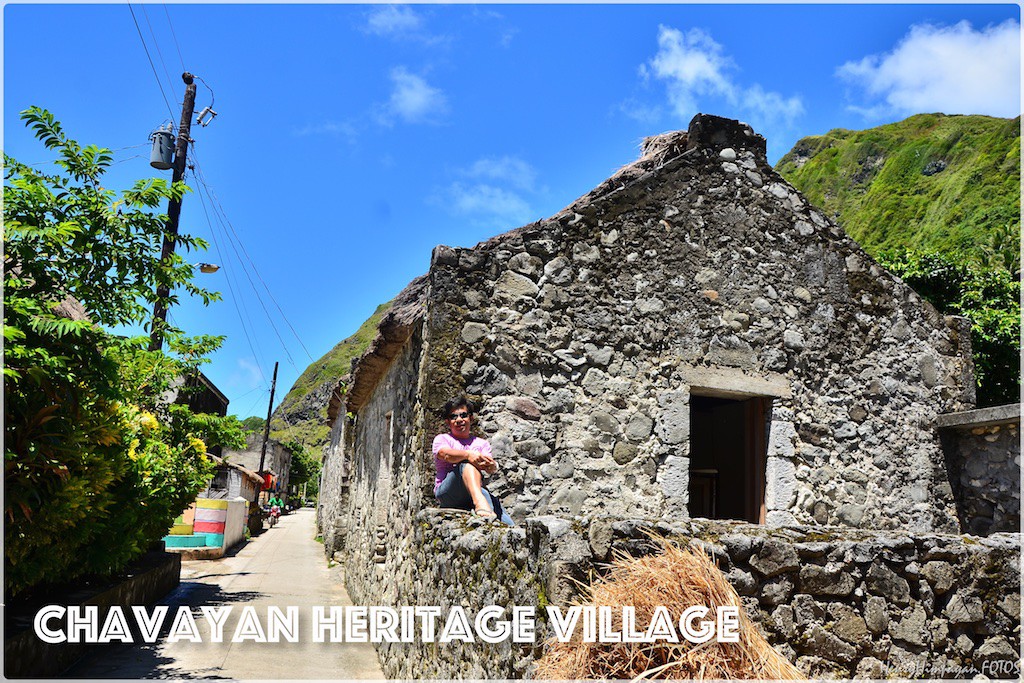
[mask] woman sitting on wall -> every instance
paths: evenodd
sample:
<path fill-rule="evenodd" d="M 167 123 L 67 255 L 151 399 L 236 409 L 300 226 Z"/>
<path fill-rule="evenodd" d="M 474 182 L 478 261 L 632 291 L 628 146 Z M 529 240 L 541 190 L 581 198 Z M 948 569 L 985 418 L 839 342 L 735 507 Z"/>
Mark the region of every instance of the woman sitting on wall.
<path fill-rule="evenodd" d="M 435 459 L 436 475 L 434 492 L 441 507 L 471 510 L 478 516 L 489 519 L 497 519 L 510 526 L 514 526 L 512 519 L 502 507 L 497 497 L 490 494 L 483 486 L 483 477 L 497 471 L 497 464 L 491 454 L 491 446 L 487 440 L 471 435 L 471 429 L 476 408 L 475 404 L 465 396 L 457 396 L 446 403 L 440 412 L 450 433 L 438 434 L 434 439 L 432 449 Z"/>

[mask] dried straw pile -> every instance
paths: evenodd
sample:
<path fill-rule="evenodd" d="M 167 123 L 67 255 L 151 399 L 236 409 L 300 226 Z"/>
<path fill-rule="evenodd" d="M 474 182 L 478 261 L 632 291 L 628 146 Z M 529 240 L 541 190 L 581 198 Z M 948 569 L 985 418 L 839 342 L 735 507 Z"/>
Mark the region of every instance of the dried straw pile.
<path fill-rule="evenodd" d="M 650 678 L 739 679 L 805 679 L 804 675 L 772 648 L 744 612 L 739 597 L 718 569 L 704 553 L 679 549 L 661 539 L 662 553 L 640 558 L 621 556 L 614 561 L 608 575 L 591 586 L 589 605 L 611 605 L 617 629 L 621 624 L 621 606 L 635 605 L 637 627 L 642 630 L 650 622 L 656 606 L 664 605 L 676 619 L 687 608 L 694 605 L 707 606 L 712 620 L 716 606 L 740 607 L 740 643 L 719 643 L 716 637 L 701 645 L 689 643 L 680 635 L 680 643 L 582 643 L 578 627 L 571 642 L 548 641 L 546 654 L 537 662 L 535 677 L 539 679 L 627 679 Z"/>

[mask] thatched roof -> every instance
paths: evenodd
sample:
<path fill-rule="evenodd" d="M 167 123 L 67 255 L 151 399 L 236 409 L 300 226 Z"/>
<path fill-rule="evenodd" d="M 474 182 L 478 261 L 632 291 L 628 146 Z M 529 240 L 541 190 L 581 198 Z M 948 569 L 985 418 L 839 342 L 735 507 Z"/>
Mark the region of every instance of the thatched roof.
<path fill-rule="evenodd" d="M 254 482 L 260 483 L 264 480 L 259 474 L 238 464 L 230 462 L 225 459 L 207 452 L 206 457 L 210 459 L 218 466 L 222 466 L 237 470 L 245 477 Z"/>
<path fill-rule="evenodd" d="M 61 302 L 54 306 L 53 311 L 58 316 L 75 321 L 90 321 L 89 317 L 83 305 L 76 299 L 68 294 Z"/>
<path fill-rule="evenodd" d="M 379 322 L 377 334 L 365 353 L 353 362 L 352 372 L 340 379 L 331 395 L 328 407 L 328 421 L 332 423 L 341 411 L 356 411 L 364 404 L 421 319 L 425 306 L 428 278 L 426 274 L 413 279 L 396 297 L 391 307 Z"/>

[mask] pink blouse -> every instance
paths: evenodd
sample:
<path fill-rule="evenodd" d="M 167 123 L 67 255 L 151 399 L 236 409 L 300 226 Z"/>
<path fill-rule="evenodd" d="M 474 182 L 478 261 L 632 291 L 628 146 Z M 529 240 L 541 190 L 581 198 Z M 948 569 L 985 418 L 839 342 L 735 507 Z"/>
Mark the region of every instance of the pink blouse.
<path fill-rule="evenodd" d="M 465 440 L 457 439 L 449 433 L 447 434 L 439 434 L 433 439 L 432 450 L 434 455 L 436 472 L 434 489 L 435 493 L 440 484 L 450 472 L 454 470 L 458 463 L 450 463 L 442 459 L 438 454 L 440 449 L 445 448 L 476 451 L 491 457 L 491 446 L 487 440 L 477 437 L 471 437 Z"/>

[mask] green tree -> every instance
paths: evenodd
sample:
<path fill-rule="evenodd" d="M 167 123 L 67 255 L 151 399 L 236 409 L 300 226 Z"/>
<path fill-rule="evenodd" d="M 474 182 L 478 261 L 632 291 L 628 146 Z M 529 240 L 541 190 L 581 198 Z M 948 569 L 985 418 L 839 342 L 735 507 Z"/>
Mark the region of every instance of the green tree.
<path fill-rule="evenodd" d="M 1020 277 L 1005 268 L 984 268 L 961 254 L 949 254 L 904 248 L 882 253 L 878 262 L 902 279 L 942 313 L 967 317 L 971 322 L 971 336 L 977 386 L 977 400 L 979 407 L 1018 402 L 1020 386 Z"/>
<path fill-rule="evenodd" d="M 322 464 L 300 443 L 293 440 L 281 443 L 292 455 L 290 468 L 289 481 L 291 485 L 300 485 L 306 483 L 306 496 L 317 497 L 319 490 L 319 478 Z"/>
<path fill-rule="evenodd" d="M 51 113 L 34 107 L 21 114 L 38 139 L 57 154 L 57 173 L 41 173 L 5 155 L 4 259 L 5 587 L 10 597 L 37 585 L 117 571 L 162 535 L 176 516 L 205 484 L 213 467 L 205 455 L 209 445 L 239 445 L 242 429 L 236 418 L 193 414 L 184 406 L 167 404 L 165 391 L 196 370 L 220 339 L 209 337 L 185 340 L 177 329 L 167 329 L 170 353 L 147 351 L 145 338 L 128 339 L 111 334 L 105 327 L 146 323 L 158 283 L 193 294 L 209 304 L 217 295 L 191 284 L 192 268 L 178 256 L 165 261 L 159 257 L 166 217 L 152 211 L 167 198 L 181 195 L 187 188 L 160 180 L 140 181 L 119 195 L 101 186 L 112 157 L 108 150 L 71 141 Z M 184 248 L 205 248 L 202 240 L 181 234 L 176 241 Z"/>
<path fill-rule="evenodd" d="M 242 420 L 243 429 L 248 433 L 263 433 L 266 420 L 258 416 L 250 416 Z"/>

